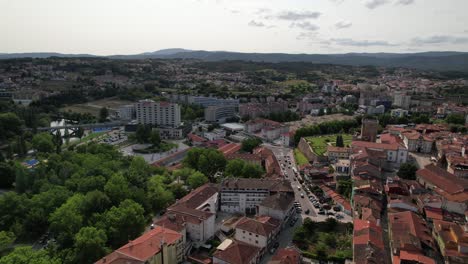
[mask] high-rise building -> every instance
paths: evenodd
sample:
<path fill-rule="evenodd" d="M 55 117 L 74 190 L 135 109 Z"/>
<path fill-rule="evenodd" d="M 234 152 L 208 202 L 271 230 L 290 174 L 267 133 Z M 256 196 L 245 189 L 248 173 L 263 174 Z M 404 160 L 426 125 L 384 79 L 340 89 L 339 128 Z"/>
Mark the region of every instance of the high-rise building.
<path fill-rule="evenodd" d="M 204 111 L 205 116 L 205 120 L 209 122 L 218 122 L 223 123 L 227 120 L 226 119 L 234 117 L 236 112 L 235 107 L 230 105 L 226 105 L 228 106 L 208 106 Z"/>
<path fill-rule="evenodd" d="M 174 103 L 164 102 L 156 102 L 152 100 L 141 100 L 135 104 L 136 117 L 139 124 L 151 125 L 155 125 L 163 127 L 179 127 L 181 123 L 181 110 L 179 105 Z"/>
<path fill-rule="evenodd" d="M 362 120 L 361 133 L 361 139 L 366 141 L 375 142 L 377 137 L 378 129 L 378 124 L 379 126 L 378 120 L 374 119 L 364 119 Z"/>
<path fill-rule="evenodd" d="M 407 95 L 403 92 L 397 92 L 394 94 L 393 101 L 393 105 L 400 107 L 407 110 L 409 109 L 411 102 L 411 96 Z"/>

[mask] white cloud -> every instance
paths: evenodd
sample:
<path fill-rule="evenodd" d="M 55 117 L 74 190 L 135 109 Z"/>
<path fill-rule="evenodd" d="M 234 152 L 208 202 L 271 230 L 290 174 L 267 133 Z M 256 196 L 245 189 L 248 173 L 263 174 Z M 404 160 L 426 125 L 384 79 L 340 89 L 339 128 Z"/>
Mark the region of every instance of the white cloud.
<path fill-rule="evenodd" d="M 335 26 L 337 29 L 341 29 L 350 28 L 352 26 L 352 22 L 348 21 L 340 21 L 336 23 Z"/>
<path fill-rule="evenodd" d="M 309 31 L 315 31 L 319 29 L 319 26 L 318 26 L 307 21 L 303 22 L 296 22 L 291 24 L 290 27 L 293 28 L 298 28 Z"/>
<path fill-rule="evenodd" d="M 391 1 L 387 0 L 370 0 L 365 3 L 366 7 L 370 9 L 374 9 L 381 6 L 389 3 Z"/>

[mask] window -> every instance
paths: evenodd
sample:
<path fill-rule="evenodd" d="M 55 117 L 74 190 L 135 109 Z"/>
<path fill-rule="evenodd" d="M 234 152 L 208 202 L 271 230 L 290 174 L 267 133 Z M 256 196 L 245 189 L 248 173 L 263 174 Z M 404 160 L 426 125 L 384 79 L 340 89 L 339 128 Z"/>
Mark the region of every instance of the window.
<path fill-rule="evenodd" d="M 258 240 L 255 240 L 255 243 L 258 244 Z"/>

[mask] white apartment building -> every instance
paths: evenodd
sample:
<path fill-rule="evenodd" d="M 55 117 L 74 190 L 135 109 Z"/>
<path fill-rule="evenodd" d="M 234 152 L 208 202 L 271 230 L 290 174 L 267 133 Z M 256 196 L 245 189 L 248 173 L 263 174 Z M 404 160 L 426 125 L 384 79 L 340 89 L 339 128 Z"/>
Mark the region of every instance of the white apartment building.
<path fill-rule="evenodd" d="M 257 207 L 262 203 L 265 198 L 280 192 L 293 192 L 290 181 L 263 179 L 239 178 L 232 178 L 230 179 L 225 179 L 221 184 L 220 205 L 221 211 L 231 213 L 244 213 L 253 214 L 257 212 Z"/>
<path fill-rule="evenodd" d="M 404 109 L 408 109 L 410 108 L 411 100 L 411 96 L 407 95 L 403 92 L 397 92 L 394 94 L 393 101 L 393 105 L 400 107 Z"/>
<path fill-rule="evenodd" d="M 223 123 L 227 120 L 226 119 L 234 117 L 236 112 L 235 107 L 232 105 L 227 105 L 223 106 L 209 106 L 204 110 L 205 120 L 208 122 L 218 122 Z"/>
<path fill-rule="evenodd" d="M 151 125 L 155 125 L 165 127 L 179 127 L 181 123 L 181 110 L 179 105 L 174 103 L 164 102 L 156 102 L 152 100 L 147 99 L 145 100 L 141 100 L 135 104 L 136 117 L 139 124 Z"/>
<path fill-rule="evenodd" d="M 278 233 L 281 226 L 280 221 L 267 216 L 260 216 L 255 219 L 244 217 L 238 222 L 236 226 L 235 239 L 242 242 L 261 248 L 260 254 L 262 254 L 267 247 L 271 244 Z"/>

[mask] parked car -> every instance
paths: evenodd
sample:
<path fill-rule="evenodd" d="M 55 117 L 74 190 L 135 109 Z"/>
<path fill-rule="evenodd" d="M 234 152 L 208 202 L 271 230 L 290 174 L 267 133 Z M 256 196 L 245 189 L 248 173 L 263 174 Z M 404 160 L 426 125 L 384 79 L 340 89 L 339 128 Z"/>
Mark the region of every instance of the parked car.
<path fill-rule="evenodd" d="M 336 218 L 338 219 L 342 219 L 345 217 L 341 214 L 336 214 Z"/>
<path fill-rule="evenodd" d="M 318 214 L 323 215 L 325 214 L 325 211 L 322 209 L 320 209 L 318 213 Z"/>
<path fill-rule="evenodd" d="M 310 212 L 310 210 L 308 208 L 306 211 L 305 209 L 305 214 L 307 214 L 307 216 Z"/>
<path fill-rule="evenodd" d="M 330 216 L 335 216 L 335 213 L 331 212 L 327 212 L 327 215 Z"/>
<path fill-rule="evenodd" d="M 304 194 L 302 193 L 300 194 L 301 198 L 304 198 Z"/>

